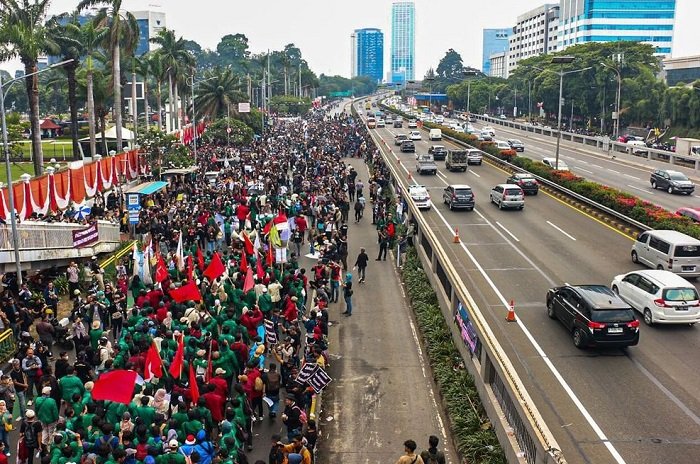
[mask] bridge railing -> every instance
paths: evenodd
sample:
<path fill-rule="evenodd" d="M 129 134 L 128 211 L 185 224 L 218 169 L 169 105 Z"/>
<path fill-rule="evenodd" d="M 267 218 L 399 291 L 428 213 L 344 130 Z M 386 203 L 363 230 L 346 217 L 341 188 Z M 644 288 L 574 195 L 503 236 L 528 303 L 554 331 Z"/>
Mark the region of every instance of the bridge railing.
<path fill-rule="evenodd" d="M 17 231 L 19 238 L 19 250 L 58 249 L 74 249 L 73 238 L 73 231 L 85 229 L 85 225 L 66 223 L 29 222 L 17 225 Z M 119 225 L 106 221 L 98 221 L 98 242 L 120 242 L 120 237 Z M 11 227 L 3 224 L 0 228 L 0 251 L 13 250 L 14 241 Z"/>

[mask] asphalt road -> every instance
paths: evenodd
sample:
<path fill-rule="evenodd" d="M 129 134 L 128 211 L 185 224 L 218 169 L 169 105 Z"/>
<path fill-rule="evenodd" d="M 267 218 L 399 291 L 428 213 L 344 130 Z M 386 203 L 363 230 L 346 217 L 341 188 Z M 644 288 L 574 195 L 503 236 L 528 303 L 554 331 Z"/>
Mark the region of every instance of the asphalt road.
<path fill-rule="evenodd" d="M 629 258 L 632 239 L 542 192 L 537 197 L 527 197 L 525 210 L 501 211 L 489 201 L 490 187 L 505 180 L 507 173 L 489 164 L 470 167 L 467 173 L 450 173 L 440 161 L 438 176 L 415 176 L 415 155 L 393 150 L 393 129 L 379 129 L 374 132 L 388 143 L 390 160 L 401 159 L 400 171 L 410 170 L 415 181 L 427 186 L 435 206 L 422 214 L 440 238 L 454 265 L 490 321 L 492 328 L 505 348 L 543 416 L 571 463 L 635 463 L 692 462 L 700 453 L 700 392 L 696 387 L 700 378 L 700 360 L 694 355 L 699 347 L 700 337 L 697 326 L 641 327 L 640 345 L 626 350 L 577 350 L 562 325 L 546 317 L 545 300 L 547 288 L 564 283 L 609 283 L 615 275 L 639 268 Z M 442 203 L 442 189 L 452 183 L 468 183 L 477 195 L 475 212 L 451 211 Z M 514 324 L 505 323 L 506 306 L 512 298 L 520 322 Z M 416 143 L 418 153 L 426 153 L 430 143 L 424 140 Z M 459 229 L 462 245 L 452 243 L 454 228 Z"/>

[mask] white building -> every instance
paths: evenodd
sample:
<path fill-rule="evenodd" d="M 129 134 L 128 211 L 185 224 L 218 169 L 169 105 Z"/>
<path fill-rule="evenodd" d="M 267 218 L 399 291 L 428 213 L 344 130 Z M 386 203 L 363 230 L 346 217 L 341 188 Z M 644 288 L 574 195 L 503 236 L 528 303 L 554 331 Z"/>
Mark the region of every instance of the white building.
<path fill-rule="evenodd" d="M 557 39 L 559 19 L 559 4 L 546 4 L 518 16 L 516 25 L 513 29 L 513 33 L 510 37 L 507 70 L 508 74 L 513 71 L 521 60 L 532 57 L 557 51 Z"/>
<path fill-rule="evenodd" d="M 508 53 L 504 51 L 490 55 L 489 59 L 490 63 L 489 76 L 494 77 L 504 78 L 504 79 L 508 77 Z"/>
<path fill-rule="evenodd" d="M 166 16 L 164 12 L 147 10 L 149 11 L 135 11 L 131 12 L 136 19 L 139 29 L 139 43 L 136 50 L 136 55 L 140 56 L 158 47 L 157 45 L 152 43 L 151 39 L 158 35 L 159 31 L 166 28 Z"/>

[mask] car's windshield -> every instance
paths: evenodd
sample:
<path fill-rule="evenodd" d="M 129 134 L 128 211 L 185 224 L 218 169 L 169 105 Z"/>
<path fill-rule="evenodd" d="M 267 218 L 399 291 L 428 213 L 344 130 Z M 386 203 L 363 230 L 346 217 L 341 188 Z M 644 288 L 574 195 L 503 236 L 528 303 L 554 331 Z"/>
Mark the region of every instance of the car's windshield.
<path fill-rule="evenodd" d="M 693 288 L 666 288 L 663 293 L 663 299 L 667 301 L 689 301 L 698 300 L 698 295 L 697 291 Z"/>
<path fill-rule="evenodd" d="M 462 196 L 466 196 L 471 194 L 471 190 L 469 189 L 454 189 L 455 195 Z"/>
<path fill-rule="evenodd" d="M 669 172 L 670 178 L 673 180 L 688 180 L 687 175 L 686 177 L 683 173 L 677 172 Z"/>
<path fill-rule="evenodd" d="M 627 309 L 608 309 L 604 310 L 596 310 L 591 312 L 591 320 L 597 322 L 630 322 L 634 320 L 634 316 L 631 310 Z"/>

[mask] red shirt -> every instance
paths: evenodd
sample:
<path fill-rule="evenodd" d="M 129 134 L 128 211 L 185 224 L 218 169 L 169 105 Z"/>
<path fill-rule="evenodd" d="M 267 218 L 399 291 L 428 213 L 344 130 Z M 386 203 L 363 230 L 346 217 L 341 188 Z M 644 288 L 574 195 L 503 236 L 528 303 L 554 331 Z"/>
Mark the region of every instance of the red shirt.
<path fill-rule="evenodd" d="M 224 413 L 225 399 L 215 391 L 206 393 L 202 396 L 205 400 L 206 406 L 211 412 L 213 420 L 217 423 L 221 422 L 225 418 Z"/>
<path fill-rule="evenodd" d="M 296 226 L 299 231 L 303 234 L 308 228 L 308 225 L 306 219 L 302 216 L 297 216 L 295 219 Z"/>

